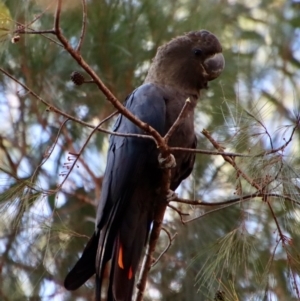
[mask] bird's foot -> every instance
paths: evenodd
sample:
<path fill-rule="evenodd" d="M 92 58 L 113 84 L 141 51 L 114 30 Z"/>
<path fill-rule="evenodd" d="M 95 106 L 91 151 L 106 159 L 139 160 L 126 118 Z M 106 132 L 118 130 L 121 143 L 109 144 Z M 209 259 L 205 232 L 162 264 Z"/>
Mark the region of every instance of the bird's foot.
<path fill-rule="evenodd" d="M 176 162 L 175 157 L 171 154 L 165 158 L 162 157 L 161 152 L 158 156 L 158 161 L 160 165 L 160 167 L 164 169 L 168 169 L 176 167 Z"/>
<path fill-rule="evenodd" d="M 172 201 L 176 201 L 177 197 L 178 199 L 178 194 L 173 191 L 169 189 L 167 195 L 166 194 L 166 199 L 167 203 L 171 202 Z"/>

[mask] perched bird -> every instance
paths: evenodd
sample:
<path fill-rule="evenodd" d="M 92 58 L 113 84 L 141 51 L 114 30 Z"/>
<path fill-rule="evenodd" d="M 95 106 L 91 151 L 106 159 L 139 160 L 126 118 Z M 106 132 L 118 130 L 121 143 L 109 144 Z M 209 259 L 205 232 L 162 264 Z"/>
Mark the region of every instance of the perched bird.
<path fill-rule="evenodd" d="M 75 290 L 87 281 L 90 277 L 96 273 L 96 300 L 100 301 L 103 276 L 107 264 L 111 260 L 109 281 L 106 300 L 111 301 L 131 301 L 134 287 L 135 277 L 153 218 L 153 205 L 158 197 L 162 174 L 158 159 L 159 152 L 153 140 L 134 137 L 124 137 L 111 135 L 110 142 L 100 201 L 98 206 L 95 231 L 84 250 L 80 259 L 66 277 L 64 285 L 67 290 Z M 127 97 L 125 107 L 137 117 L 150 125 L 164 137 L 180 113 L 188 97 L 191 102 L 187 113 L 173 133 L 169 141 L 170 146 L 196 148 L 196 137 L 194 131 L 194 109 L 201 90 L 207 88 L 207 83 L 219 76 L 223 69 L 225 64 L 221 45 L 216 36 L 205 30 L 187 33 L 172 40 L 159 48 L 151 65 L 147 76 L 143 85 L 139 87 Z M 181 182 L 191 173 L 195 158 L 193 153 L 178 152 L 173 154 L 176 160 L 176 164 L 171 173 L 171 189 L 175 190 Z M 121 133 L 145 134 L 142 130 L 120 114 L 114 126 L 114 131 Z"/>

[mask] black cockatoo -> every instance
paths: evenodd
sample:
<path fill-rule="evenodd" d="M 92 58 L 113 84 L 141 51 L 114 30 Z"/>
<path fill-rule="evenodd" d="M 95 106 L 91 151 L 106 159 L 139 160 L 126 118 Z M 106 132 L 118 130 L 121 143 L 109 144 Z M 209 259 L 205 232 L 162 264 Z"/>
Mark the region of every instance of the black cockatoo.
<path fill-rule="evenodd" d="M 86 246 L 80 259 L 66 277 L 64 284 L 66 289 L 75 290 L 88 280 L 96 272 L 96 300 L 100 300 L 103 275 L 107 264 L 110 260 L 110 272 L 107 296 L 107 301 L 131 301 L 135 279 L 143 249 L 146 243 L 153 218 L 153 204 L 158 196 L 162 173 L 158 160 L 158 150 L 153 140 L 134 137 L 124 137 L 111 135 L 106 169 L 102 186 L 101 198 L 98 206 L 95 232 Z M 194 131 L 194 109 L 200 94 L 200 90 L 207 88 L 207 83 L 219 76 L 223 69 L 225 64 L 221 45 L 216 36 L 205 30 L 187 33 L 172 40 L 159 48 L 143 85 L 139 87 L 128 96 L 125 105 L 134 115 L 151 126 L 164 136 L 176 120 L 184 105 L 187 98 L 191 101 L 188 112 L 169 140 L 169 146 L 196 148 L 196 137 Z M 172 169 L 171 183 L 170 187 L 173 191 L 192 172 L 195 156 L 191 153 L 178 152 L 174 154 L 176 161 L 176 167 Z M 144 134 L 143 131 L 126 118 L 120 114 L 114 126 L 114 131 L 121 133 L 129 133 Z"/>

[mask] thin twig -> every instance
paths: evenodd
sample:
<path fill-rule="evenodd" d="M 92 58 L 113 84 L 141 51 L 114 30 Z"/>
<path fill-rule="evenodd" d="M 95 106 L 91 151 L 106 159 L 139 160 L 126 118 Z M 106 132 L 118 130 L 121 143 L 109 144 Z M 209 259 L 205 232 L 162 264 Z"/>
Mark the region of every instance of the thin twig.
<path fill-rule="evenodd" d="M 53 29 L 47 30 L 36 31 L 35 29 L 28 27 L 28 30 L 20 29 L 15 31 L 14 33 L 19 34 L 38 34 L 42 36 L 53 43 L 59 46 L 59 47 L 63 47 L 63 45 L 46 35 L 49 34 L 55 34 L 55 31 Z"/>
<path fill-rule="evenodd" d="M 228 207 L 232 206 L 235 203 L 230 203 L 229 205 L 225 205 L 215 209 L 211 210 L 210 211 L 198 216 L 194 218 L 192 218 L 188 220 L 184 220 L 183 223 L 186 224 L 199 219 L 204 217 L 210 214 L 221 210 Z"/>
<path fill-rule="evenodd" d="M 189 205 L 198 206 L 209 207 L 213 207 L 239 203 L 243 201 L 255 198 L 262 197 L 273 197 L 286 199 L 300 206 L 300 202 L 299 202 L 292 198 L 292 196 L 300 196 L 300 194 L 290 194 L 270 193 L 266 193 L 256 192 L 258 193 L 254 193 L 238 197 L 238 198 L 231 199 L 220 202 L 207 202 L 200 200 L 191 200 L 179 198 L 172 199 L 171 202 L 174 202 Z M 167 205 L 170 206 L 170 204 Z"/>
<path fill-rule="evenodd" d="M 85 142 L 78 153 L 72 155 L 76 156 L 75 157 L 74 161 L 70 167 L 69 165 L 68 171 L 64 176 L 64 177 L 63 181 L 59 184 L 55 190 L 55 191 L 59 191 L 65 182 L 75 166 L 79 158 L 82 154 L 88 143 L 93 135 L 101 125 L 111 118 L 117 114 L 117 112 L 114 112 L 108 116 L 100 122 L 99 123 L 92 131 L 89 135 Z"/>
<path fill-rule="evenodd" d="M 270 197 L 283 198 L 288 200 L 300 206 L 300 202 L 297 201 L 290 196 L 296 196 L 296 194 L 290 194 L 292 195 L 287 194 L 269 193 L 264 193 L 256 192 L 258 193 L 248 194 L 250 195 L 241 196 L 237 198 L 227 200 L 219 202 L 207 202 L 200 200 L 194 200 L 178 198 L 172 199 L 171 202 L 175 202 L 196 206 L 212 207 L 225 205 L 230 204 L 239 203 L 245 200 L 258 197 Z"/>
<path fill-rule="evenodd" d="M 265 135 L 266 133 L 268 137 L 270 142 L 271 149 L 273 150 L 273 142 L 271 136 L 268 131 L 266 127 L 263 123 L 264 122 L 262 122 L 251 113 L 249 112 L 245 109 L 244 109 L 247 114 L 251 117 L 263 127 L 265 131 Z"/>
<path fill-rule="evenodd" d="M 27 25 L 24 25 L 18 22 L 15 23 L 20 27 L 13 32 L 15 34 L 38 34 L 42 36 L 52 42 L 61 47 L 63 47 L 63 45 L 59 43 L 55 40 L 46 35 L 48 34 L 52 34 L 55 35 L 55 31 L 52 29 L 47 30 L 43 30 L 39 31 L 32 28 Z M 23 29 L 26 28 L 27 28 L 27 30 Z"/>
<path fill-rule="evenodd" d="M 64 132 L 64 136 L 65 140 L 63 144 L 60 144 L 60 147 L 65 151 L 69 153 L 70 157 L 69 156 L 67 157 L 68 161 L 72 164 L 71 161 L 75 159 L 70 155 L 73 153 L 77 154 L 77 153 L 74 147 L 74 140 L 71 136 L 68 130 L 65 127 Z M 81 156 L 78 161 L 80 161 L 80 165 L 86 170 L 82 172 L 84 179 L 86 176 L 86 171 L 88 174 L 93 180 L 95 184 L 95 189 L 97 189 L 97 185 L 99 184 L 98 179 L 99 179 L 91 169 L 91 164 L 88 164 L 91 162 L 88 162 Z M 68 168 L 68 164 L 63 163 L 65 167 Z"/>
<path fill-rule="evenodd" d="M 53 0 L 51 4 L 50 4 L 39 14 L 30 22 L 23 27 L 29 28 L 29 26 L 36 22 L 38 20 L 49 10 L 52 5 L 54 5 L 54 1 Z"/>
<path fill-rule="evenodd" d="M 82 0 L 82 11 L 83 15 L 82 20 L 82 24 L 81 33 L 78 44 L 76 48 L 76 50 L 79 54 L 80 53 L 84 38 L 86 31 L 87 13 L 87 9 L 86 0 Z"/>
<path fill-rule="evenodd" d="M 297 297 L 300 298 L 300 292 L 297 283 L 296 277 L 297 277 L 292 269 L 291 259 L 287 249 L 286 241 L 291 241 L 289 240 L 291 239 L 284 235 L 279 224 L 277 217 L 269 201 L 268 200 L 267 204 L 269 208 L 274 221 L 276 221 L 275 222 L 282 245 L 285 250 L 292 275 L 293 281 L 293 287 L 295 290 L 297 294 Z"/>
<path fill-rule="evenodd" d="M 15 177 L 17 174 L 17 163 L 16 165 L 11 156 L 10 150 L 9 152 L 3 142 L 3 138 L 4 137 L 0 136 L 0 149 L 2 149 L 4 151 L 6 158 L 8 162 L 8 164 L 14 175 Z"/>
<path fill-rule="evenodd" d="M 24 25 L 18 22 L 16 22 L 16 23 L 19 28 L 14 31 L 13 33 L 16 34 L 39 34 L 45 38 L 56 44 L 61 47 L 63 47 L 63 46 L 53 39 L 45 35 L 46 34 L 55 34 L 55 32 L 53 29 L 49 30 L 36 31 L 36 30 L 30 27 L 30 25 L 31 25 L 43 16 L 49 9 L 53 3 L 55 1 L 52 1 L 52 3 L 46 7 L 46 9 L 42 12 L 35 18 L 30 22 L 28 24 Z M 29 30 L 25 30 L 26 27 Z"/>
<path fill-rule="evenodd" d="M 188 213 L 184 213 L 182 212 L 177 208 L 169 203 L 168 202 L 168 207 L 175 211 L 176 212 L 177 212 L 180 218 L 182 223 L 183 223 L 183 219 L 182 216 L 187 216 L 191 215 Z"/>
<path fill-rule="evenodd" d="M 256 155 L 255 157 L 258 157 L 275 153 L 281 151 L 282 151 L 289 145 L 292 140 L 296 130 L 300 125 L 300 116 L 297 116 L 296 122 L 294 127 L 293 128 L 292 132 L 288 140 L 281 146 L 275 149 L 268 151 L 266 151 Z"/>
<path fill-rule="evenodd" d="M 180 124 L 181 120 L 185 117 L 188 108 L 191 103 L 190 98 L 187 98 L 185 102 L 183 107 L 182 108 L 180 113 L 175 121 L 167 133 L 164 137 L 165 143 L 168 143 L 169 140 L 172 135 L 177 128 Z"/>
<path fill-rule="evenodd" d="M 212 155 L 224 155 L 234 157 L 246 157 L 248 158 L 255 157 L 255 155 L 248 155 L 237 153 L 227 152 L 209 151 L 211 150 L 195 149 L 179 147 L 170 147 L 170 151 L 176 151 L 185 152 L 196 153 Z"/>
<path fill-rule="evenodd" d="M 226 161 L 232 165 L 235 169 L 238 175 L 239 176 L 243 177 L 245 180 L 259 191 L 263 191 L 262 190 L 261 186 L 252 179 L 244 172 L 238 167 L 234 160 L 229 156 L 221 154 L 225 161 Z M 219 143 L 214 140 L 207 130 L 203 129 L 202 132 L 202 133 L 212 144 L 218 151 L 223 152 L 224 148 Z"/>
<path fill-rule="evenodd" d="M 176 232 L 172 237 L 170 233 L 166 228 L 162 227 L 161 230 L 163 230 L 167 235 L 169 240 L 168 243 L 167 247 L 163 250 L 152 265 L 151 267 L 153 267 L 158 263 L 161 258 L 169 249 L 172 245 L 172 243 L 174 240 L 177 234 Z"/>
<path fill-rule="evenodd" d="M 258 193 L 253 193 L 255 194 L 251 194 L 239 197 L 232 199 L 227 200 L 219 202 L 207 202 L 200 200 L 193 200 L 178 198 L 172 199 L 171 202 L 177 202 L 179 203 L 191 205 L 198 206 L 212 207 L 221 206 L 225 205 L 238 203 L 244 201 L 242 200 L 247 200 L 253 198 L 258 197 L 261 195 Z"/>
<path fill-rule="evenodd" d="M 31 177 L 31 182 L 33 182 L 37 172 L 42 166 L 49 158 L 53 152 L 55 147 L 57 143 L 61 132 L 63 128 L 70 119 L 66 118 L 64 121 L 61 125 L 55 138 L 55 140 L 52 146 L 47 151 L 42 161 L 36 168 Z"/>

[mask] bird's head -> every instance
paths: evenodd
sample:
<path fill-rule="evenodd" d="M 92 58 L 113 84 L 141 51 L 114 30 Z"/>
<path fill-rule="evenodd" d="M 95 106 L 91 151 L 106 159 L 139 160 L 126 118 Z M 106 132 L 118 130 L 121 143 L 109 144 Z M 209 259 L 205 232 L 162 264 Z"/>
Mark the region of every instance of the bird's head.
<path fill-rule="evenodd" d="M 172 40 L 163 46 L 159 47 L 156 55 L 152 63 L 147 76 L 145 82 L 154 82 L 163 85 L 172 86 L 194 95 L 199 95 L 200 90 L 207 87 L 207 82 L 217 78 L 223 70 L 225 65 L 225 61 L 222 52 L 222 47 L 216 36 L 206 30 L 199 31 L 194 31 L 178 37 Z"/>

